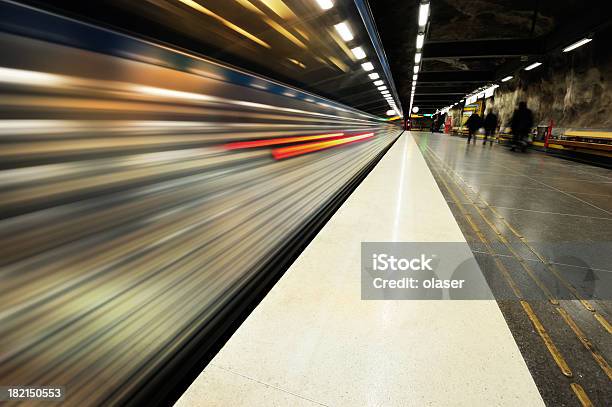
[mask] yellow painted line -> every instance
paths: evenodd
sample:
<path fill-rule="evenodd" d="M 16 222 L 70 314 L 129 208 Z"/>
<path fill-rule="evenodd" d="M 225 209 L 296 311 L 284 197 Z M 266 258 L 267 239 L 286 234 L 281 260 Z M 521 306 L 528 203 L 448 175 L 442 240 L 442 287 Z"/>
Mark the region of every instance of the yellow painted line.
<path fill-rule="evenodd" d="M 485 200 L 481 198 L 489 207 L 489 208 L 499 219 L 503 221 L 504 225 L 510 230 L 511 230 L 513 234 L 522 240 L 523 240 L 523 235 L 514 228 L 497 210 L 488 204 Z"/>
<path fill-rule="evenodd" d="M 534 255 L 536 255 L 538 258 L 557 279 L 563 284 L 565 288 L 569 290 L 575 298 L 577 298 L 582 305 L 588 310 L 595 313 L 595 309 L 592 304 L 581 296 L 573 285 L 565 280 L 561 274 L 557 271 L 556 267 L 541 256 L 525 239 L 521 239 Z"/>
<path fill-rule="evenodd" d="M 564 149 L 564 146 L 550 142 L 547 148 L 558 149 Z M 532 144 L 536 146 L 542 147 L 546 144 L 543 142 L 537 141 L 533 141 Z"/>
<path fill-rule="evenodd" d="M 581 404 L 582 407 L 592 407 L 594 406 L 583 388 L 583 387 L 576 383 L 571 383 L 570 386 L 573 391 Z"/>
<path fill-rule="evenodd" d="M 467 213 L 463 204 L 459 200 L 456 194 L 451 190 L 449 185 L 440 174 L 438 170 L 433 165 L 432 167 L 433 171 L 438 175 L 440 180 L 456 205 L 457 205 L 460 211 L 478 237 L 480 241 L 484 244 L 487 251 L 493 258 L 499 270 L 516 297 L 520 300 L 523 296 L 519 288 L 511 277 L 511 275 L 505 266 L 495 254 L 487 241 L 486 237 L 472 219 L 471 215 Z"/>
<path fill-rule="evenodd" d="M 521 300 L 521 304 L 532 323 L 536 331 L 540 336 L 549 352 L 563 374 L 568 377 L 572 377 L 573 374 L 566 361 L 537 317 L 530 305 L 525 301 Z"/>
<path fill-rule="evenodd" d="M 510 243 L 497 227 L 484 213 L 474 200 L 456 183 L 457 188 L 472 205 L 476 210 L 480 216 L 493 231 L 497 236 L 497 237 L 506 247 L 519 263 L 523 269 L 540 290 L 541 290 L 550 302 L 555 305 L 559 305 L 558 301 L 542 281 L 537 276 L 533 269 L 529 267 L 522 257 L 516 253 L 516 251 L 511 247 Z M 481 199 L 487 207 L 491 207 L 488 203 L 482 199 Z M 453 176 L 449 173 L 449 177 Z M 466 182 L 462 180 L 462 182 Z"/>
<path fill-rule="evenodd" d="M 563 309 L 558 307 L 557 310 L 565 321 L 570 327 L 574 332 L 580 341 L 591 354 L 597 363 L 602 369 L 606 374 L 611 381 L 612 379 L 612 370 L 606 360 L 601 354 L 589 340 L 586 336 L 580 329 L 575 322 L 567 312 Z"/>
<path fill-rule="evenodd" d="M 474 201 L 471 202 L 481 217 L 496 234 L 498 238 L 506 247 L 513 256 L 518 260 L 520 265 L 538 287 L 545 295 L 552 304 L 556 305 L 560 304 L 557 300 L 545 285 L 537 276 L 531 267 L 529 267 L 523 258 L 511 247 L 510 243 L 497 227 L 493 224 L 477 205 Z M 471 199 L 467 194 L 464 194 L 466 198 Z"/>
<path fill-rule="evenodd" d="M 501 272 L 513 290 L 514 294 L 519 298 L 522 307 L 555 362 L 565 376 L 572 378 L 573 374 L 569 366 L 540 321 L 528 302 L 523 300 L 519 289 L 514 282 L 506 268 L 492 252 L 490 247 L 484 235 L 473 221 L 463 205 L 458 199 L 457 195 L 452 191 L 446 181 L 440 174 L 436 167 L 432 166 L 433 171 L 437 173 L 442 183 L 454 202 L 458 205 L 460 211 L 464 216 L 481 241 L 484 243 L 487 250 L 494 258 Z M 430 155 L 434 155 L 432 152 Z"/>
<path fill-rule="evenodd" d="M 596 312 L 595 311 L 594 316 L 600 323 L 608 333 L 612 334 L 612 325 L 600 314 Z"/>
<path fill-rule="evenodd" d="M 476 191 L 475 193 L 484 204 L 488 206 L 489 209 L 501 219 L 505 226 L 513 232 L 533 254 L 537 256 L 541 263 L 543 263 L 548 270 L 570 291 L 575 298 L 577 298 L 584 307 L 591 312 L 595 312 L 595 309 L 591 303 L 580 295 L 573 285 L 565 280 L 552 264 L 544 259 L 527 241 L 527 240 L 512 227 L 509 222 L 490 206 L 487 201 L 482 198 Z M 440 162 L 442 167 L 444 167 L 444 165 L 440 158 L 428 147 L 427 148 L 436 159 Z M 607 330 L 609 328 L 602 323 L 602 319 L 607 324 L 604 317 L 600 316 L 598 320 Z M 559 305 L 558 300 L 554 299 L 550 301 L 555 305 Z M 550 291 L 546 290 L 548 292 L 547 296 L 551 299 Z M 477 208 L 476 204 L 464 193 Z M 531 277 L 532 274 L 525 270 Z"/>

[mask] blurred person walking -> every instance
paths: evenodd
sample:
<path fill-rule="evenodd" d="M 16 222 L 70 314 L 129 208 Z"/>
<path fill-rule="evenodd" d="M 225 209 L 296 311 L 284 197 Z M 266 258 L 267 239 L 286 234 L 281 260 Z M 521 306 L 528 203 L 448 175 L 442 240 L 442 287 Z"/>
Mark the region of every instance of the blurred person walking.
<path fill-rule="evenodd" d="M 533 118 L 533 114 L 531 110 L 527 108 L 526 102 L 520 102 L 517 109 L 514 112 L 511 121 L 511 129 L 513 137 L 511 151 L 515 151 L 519 146 L 524 153 L 527 148 L 527 137 L 533 126 L 534 119 Z"/>
<path fill-rule="evenodd" d="M 484 126 L 485 132 L 484 137 L 483 146 L 486 145 L 487 140 L 490 136 L 490 145 L 492 145 L 495 137 L 495 132 L 497 128 L 498 118 L 496 114 L 491 110 L 490 110 L 486 116 L 484 120 Z"/>
<path fill-rule="evenodd" d="M 468 129 L 468 138 L 467 143 L 469 144 L 473 136 L 474 138 L 474 145 L 476 142 L 476 136 L 475 134 L 477 130 L 481 127 L 482 127 L 482 120 L 480 116 L 475 112 L 468 118 L 468 119 L 465 124 Z"/>

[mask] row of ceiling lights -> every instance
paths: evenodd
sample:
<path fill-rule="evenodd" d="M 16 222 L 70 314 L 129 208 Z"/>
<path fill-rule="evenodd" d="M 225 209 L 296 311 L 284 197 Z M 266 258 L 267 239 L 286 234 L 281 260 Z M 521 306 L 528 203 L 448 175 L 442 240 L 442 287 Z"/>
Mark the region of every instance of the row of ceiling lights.
<path fill-rule="evenodd" d="M 491 97 L 495 89 L 499 87 L 499 84 L 494 84 L 488 86 L 482 87 L 469 94 L 458 102 L 436 111 L 436 113 L 444 113 L 446 112 L 460 103 L 466 101 L 467 105 L 483 97 Z M 592 38 L 584 38 L 562 49 L 562 52 L 566 53 L 575 49 L 592 41 Z M 537 61 L 523 68 L 525 71 L 529 71 L 542 65 L 542 62 Z M 508 82 L 514 78 L 511 74 L 499 80 L 502 82 Z"/>
<path fill-rule="evenodd" d="M 377 72 L 373 72 L 375 68 L 371 61 L 365 61 L 361 63 L 362 69 L 367 72 L 369 78 L 381 93 L 382 96 L 389 106 L 391 108 L 387 111 L 387 115 L 400 115 L 399 110 L 395 101 L 384 81 L 382 80 Z M 348 23 L 344 21 L 333 26 L 338 34 L 347 44 L 354 39 L 353 33 Z M 361 62 L 363 60 L 368 56 L 362 46 L 356 46 L 356 47 L 350 49 L 356 59 Z M 330 10 L 334 5 L 332 0 L 316 0 L 316 1 L 322 10 Z"/>
<path fill-rule="evenodd" d="M 419 8 L 418 23 L 419 28 L 416 41 L 415 64 L 413 70 L 413 76 L 412 87 L 409 106 L 409 111 L 413 111 L 413 104 L 420 65 L 422 58 L 422 50 L 424 43 L 426 26 L 428 21 L 430 5 L 429 1 L 424 0 L 421 3 Z"/>

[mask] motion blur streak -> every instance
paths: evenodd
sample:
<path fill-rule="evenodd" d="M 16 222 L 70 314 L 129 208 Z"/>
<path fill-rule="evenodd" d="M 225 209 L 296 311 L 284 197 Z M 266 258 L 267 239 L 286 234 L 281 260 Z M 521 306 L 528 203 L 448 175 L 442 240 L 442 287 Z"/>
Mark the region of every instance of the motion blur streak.
<path fill-rule="evenodd" d="M 374 137 L 374 133 L 367 133 L 365 134 L 349 137 L 328 141 L 317 142 L 302 144 L 295 146 L 279 148 L 273 150 L 272 153 L 275 159 L 280 159 L 292 157 L 317 151 L 361 141 Z"/>
<path fill-rule="evenodd" d="M 0 385 L 65 385 L 68 405 L 111 405 L 131 400 L 148 383 L 175 362 L 199 338 L 215 334 L 219 317 L 231 301 L 242 297 L 245 285 L 270 270 L 267 265 L 276 260 L 282 248 L 301 235 L 305 225 L 317 218 L 325 207 L 393 142 L 400 132 L 399 127 L 346 106 L 182 52 L 169 55 L 169 49 L 127 37 L 98 53 L 83 35 L 81 50 L 41 39 L 44 23 L 29 36 L 0 31 L 0 74 L 0 320 Z M 275 162 L 270 149 L 226 149 L 234 143 L 276 139 L 276 143 L 310 134 L 334 137 L 343 133 L 350 136 L 276 150 L 276 157 L 312 152 Z M 328 147 L 368 139 L 339 149 Z M 91 27 L 91 38 L 96 38 L 97 28 Z"/>
<path fill-rule="evenodd" d="M 253 148 L 274 145 L 294 143 L 298 142 L 322 139 L 326 139 L 342 137 L 345 133 L 330 133 L 332 134 L 315 135 L 299 137 L 276 138 L 272 139 L 230 143 L 225 145 L 225 148 L 230 150 L 237 149 Z"/>
<path fill-rule="evenodd" d="M 270 48 L 270 45 L 255 36 L 242 28 L 222 17 L 218 15 L 196 2 L 192 0 L 177 0 L 182 3 L 217 20 L 227 27 L 235 31 L 256 43 L 267 48 Z"/>

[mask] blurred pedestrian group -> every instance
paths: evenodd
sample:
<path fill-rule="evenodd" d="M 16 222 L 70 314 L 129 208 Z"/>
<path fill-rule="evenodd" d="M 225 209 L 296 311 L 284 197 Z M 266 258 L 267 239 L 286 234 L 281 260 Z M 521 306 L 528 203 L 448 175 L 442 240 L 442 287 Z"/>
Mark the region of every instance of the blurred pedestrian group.
<path fill-rule="evenodd" d="M 483 126 L 485 131 L 484 136 L 483 145 L 486 145 L 487 141 L 488 140 L 492 146 L 495 137 L 495 133 L 497 128 L 498 122 L 498 117 L 493 111 L 489 111 L 483 120 L 478 113 L 474 112 L 468 119 L 466 123 L 466 126 L 468 130 L 468 145 L 471 141 L 473 137 L 475 145 L 476 141 L 476 134 L 478 130 Z"/>
<path fill-rule="evenodd" d="M 531 110 L 527 108 L 526 102 L 520 102 L 517 109 L 514 112 L 510 124 L 512 134 L 511 149 L 513 152 L 518 148 L 525 152 L 528 144 L 528 136 L 533 126 L 534 122 L 533 114 Z M 484 119 L 476 112 L 472 113 L 465 124 L 468 131 L 468 138 L 467 140 L 468 146 L 473 139 L 474 145 L 476 142 L 476 134 L 480 128 L 484 128 L 484 135 L 483 146 L 489 141 L 491 146 L 494 140 L 498 124 L 498 117 L 493 110 L 489 110 Z"/>

